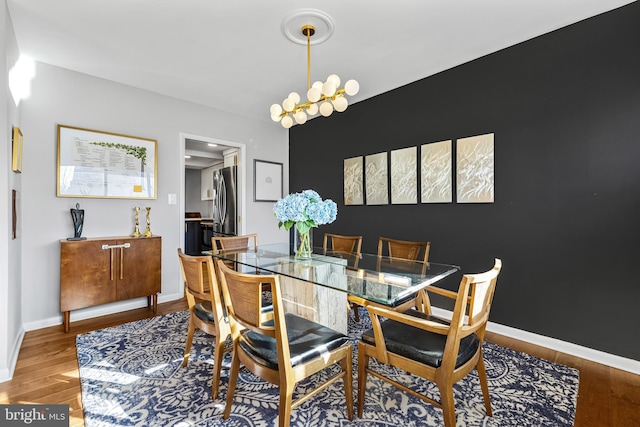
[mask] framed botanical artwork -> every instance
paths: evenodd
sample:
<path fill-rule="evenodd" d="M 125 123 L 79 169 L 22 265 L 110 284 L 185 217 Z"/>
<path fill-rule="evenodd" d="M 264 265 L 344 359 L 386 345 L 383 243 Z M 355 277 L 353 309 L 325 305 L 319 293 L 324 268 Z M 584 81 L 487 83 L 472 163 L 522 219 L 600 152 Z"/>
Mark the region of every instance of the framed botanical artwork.
<path fill-rule="evenodd" d="M 275 202 L 283 197 L 283 164 L 275 162 L 254 159 L 254 201 L 259 202 Z"/>
<path fill-rule="evenodd" d="M 138 199 L 157 199 L 157 140 L 68 126 L 58 125 L 57 197 L 117 198 Z"/>
<path fill-rule="evenodd" d="M 22 163 L 23 141 L 23 136 L 21 130 L 17 127 L 13 127 L 12 138 L 12 171 L 19 173 L 22 171 Z"/>

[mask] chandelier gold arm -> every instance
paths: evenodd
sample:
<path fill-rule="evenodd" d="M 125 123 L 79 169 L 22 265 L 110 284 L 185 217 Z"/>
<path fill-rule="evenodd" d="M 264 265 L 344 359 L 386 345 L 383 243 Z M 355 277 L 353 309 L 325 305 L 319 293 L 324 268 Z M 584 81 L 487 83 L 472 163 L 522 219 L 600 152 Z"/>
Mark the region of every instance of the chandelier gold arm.
<path fill-rule="evenodd" d="M 334 95 L 330 96 L 322 95 L 319 100 L 315 102 L 307 101 L 303 103 L 298 104 L 289 112 L 283 110 L 279 115 L 280 118 L 290 113 L 295 113 L 299 111 L 303 111 L 313 104 L 319 104 L 325 101 L 334 100 L 340 96 L 344 96 L 345 92 L 344 88 L 336 90 Z"/>

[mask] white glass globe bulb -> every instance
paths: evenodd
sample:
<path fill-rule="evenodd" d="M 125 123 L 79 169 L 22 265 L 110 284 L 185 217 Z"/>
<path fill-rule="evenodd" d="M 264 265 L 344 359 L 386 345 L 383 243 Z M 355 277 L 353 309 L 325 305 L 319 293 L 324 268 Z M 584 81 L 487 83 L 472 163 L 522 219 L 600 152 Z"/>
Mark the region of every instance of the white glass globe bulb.
<path fill-rule="evenodd" d="M 296 92 L 291 92 L 288 97 L 288 99 L 290 99 L 295 104 L 299 103 L 300 99 L 300 97 L 298 93 Z"/>
<path fill-rule="evenodd" d="M 321 89 L 320 89 L 313 87 L 308 90 L 307 94 L 308 100 L 312 102 L 316 102 L 320 99 L 321 95 Z"/>
<path fill-rule="evenodd" d="M 358 93 L 359 89 L 359 83 L 355 80 L 351 79 L 346 82 L 345 87 L 345 91 L 348 95 L 352 96 Z"/>
<path fill-rule="evenodd" d="M 305 112 L 302 110 L 297 111 L 294 116 L 296 123 L 300 124 L 304 124 L 307 120 L 307 116 Z"/>
<path fill-rule="evenodd" d="M 287 98 L 283 101 L 282 105 L 285 111 L 290 112 L 295 108 L 295 103 L 292 99 L 288 98 Z"/>
<path fill-rule="evenodd" d="M 283 117 L 281 123 L 284 128 L 291 128 L 293 124 L 293 122 L 292 118 L 288 115 L 287 115 Z"/>
<path fill-rule="evenodd" d="M 329 96 L 330 97 L 334 95 L 337 87 L 333 82 L 328 81 L 323 84 L 322 88 L 322 92 L 325 96 Z"/>
<path fill-rule="evenodd" d="M 312 85 L 312 87 L 317 89 L 321 90 L 323 85 L 323 82 L 319 81 L 315 81 Z"/>
<path fill-rule="evenodd" d="M 280 115 L 282 112 L 282 107 L 278 104 L 272 104 L 270 108 L 270 112 L 272 116 Z"/>
<path fill-rule="evenodd" d="M 308 107 L 307 108 L 307 113 L 312 116 L 318 113 L 318 106 L 315 102 Z"/>
<path fill-rule="evenodd" d="M 336 88 L 340 86 L 340 77 L 335 74 L 331 74 L 331 75 L 327 77 L 327 82 L 332 82 L 335 86 Z"/>
<path fill-rule="evenodd" d="M 276 122 L 280 121 L 281 117 L 278 113 L 277 115 L 272 114 L 271 117 L 271 119 L 275 122 Z"/>
<path fill-rule="evenodd" d="M 333 111 L 333 106 L 330 102 L 326 101 L 324 101 L 320 106 L 319 110 L 321 115 L 325 117 L 327 117 L 331 115 Z"/>
<path fill-rule="evenodd" d="M 333 100 L 333 104 L 336 111 L 338 112 L 342 112 L 346 110 L 348 106 L 348 102 L 346 98 L 342 96 L 340 96 L 335 98 L 335 100 Z"/>

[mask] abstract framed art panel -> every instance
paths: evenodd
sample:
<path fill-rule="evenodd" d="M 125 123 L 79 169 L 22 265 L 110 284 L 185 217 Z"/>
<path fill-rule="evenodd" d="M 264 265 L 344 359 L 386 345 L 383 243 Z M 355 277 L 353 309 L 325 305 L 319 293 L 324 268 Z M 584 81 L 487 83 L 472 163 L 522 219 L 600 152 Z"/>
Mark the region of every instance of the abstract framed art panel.
<path fill-rule="evenodd" d="M 345 205 L 361 205 L 364 203 L 363 190 L 363 157 L 361 156 L 345 159 L 344 160 L 344 169 L 343 173 L 344 185 L 344 201 Z"/>
<path fill-rule="evenodd" d="M 448 203 L 452 202 L 452 140 L 432 143 L 421 145 L 421 203 Z"/>
<path fill-rule="evenodd" d="M 391 151 L 391 204 L 413 204 L 417 203 L 417 147 L 410 147 Z"/>
<path fill-rule="evenodd" d="M 465 138 L 458 139 L 456 149 L 456 160 L 457 172 L 456 176 L 457 194 L 457 203 L 494 203 L 494 133 Z"/>
<path fill-rule="evenodd" d="M 367 205 L 384 205 L 388 204 L 388 171 L 387 152 L 370 155 L 365 156 L 365 184 L 366 188 L 365 199 Z"/>

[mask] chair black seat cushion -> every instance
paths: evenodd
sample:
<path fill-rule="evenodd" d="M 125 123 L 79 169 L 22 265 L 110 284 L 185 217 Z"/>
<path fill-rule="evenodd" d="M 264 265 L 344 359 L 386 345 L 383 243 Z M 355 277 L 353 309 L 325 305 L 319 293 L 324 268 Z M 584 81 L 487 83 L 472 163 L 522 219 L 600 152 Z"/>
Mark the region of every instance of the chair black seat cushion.
<path fill-rule="evenodd" d="M 194 314 L 201 320 L 205 322 L 211 323 L 215 323 L 214 314 L 213 316 L 211 301 L 204 301 L 203 302 L 197 303 L 194 307 Z"/>
<path fill-rule="evenodd" d="M 292 367 L 307 362 L 336 349 L 350 342 L 347 336 L 322 325 L 293 314 L 287 312 L 285 319 Z M 252 331 L 247 331 L 242 334 L 239 344 L 244 351 L 253 359 L 271 369 L 278 370 L 278 364 L 277 351 L 275 339 Z"/>
<path fill-rule="evenodd" d="M 386 346 L 388 351 L 437 368 L 441 365 L 447 336 L 434 333 L 392 320 L 384 320 L 381 325 Z M 470 360 L 478 350 L 480 344 L 479 340 L 474 333 L 461 340 L 456 363 L 456 368 Z M 423 313 L 413 309 L 403 312 L 409 315 L 448 325 L 447 321 Z M 369 329 L 362 334 L 361 341 L 375 346 L 373 329 Z"/>

